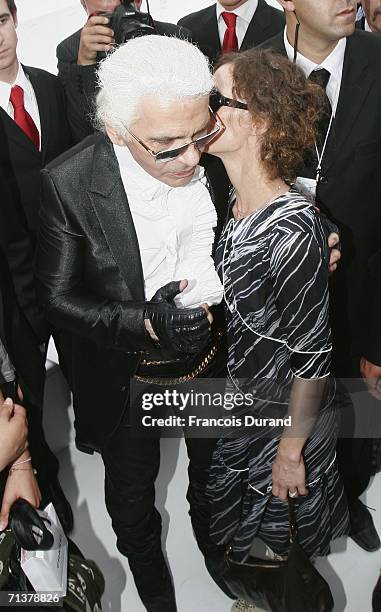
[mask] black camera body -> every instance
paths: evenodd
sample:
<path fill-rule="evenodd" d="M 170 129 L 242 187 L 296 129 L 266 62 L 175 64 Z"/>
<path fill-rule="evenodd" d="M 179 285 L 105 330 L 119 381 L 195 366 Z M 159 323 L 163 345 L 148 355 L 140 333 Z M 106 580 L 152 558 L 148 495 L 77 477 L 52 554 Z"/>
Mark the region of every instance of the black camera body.
<path fill-rule="evenodd" d="M 157 34 L 154 22 L 150 14 L 138 11 L 134 7 L 132 0 L 122 0 L 121 5 L 116 8 L 114 12 L 98 12 L 97 14 L 109 17 L 109 22 L 108 26 L 114 31 L 115 44 L 119 45 L 124 43 L 131 39 L 147 35 Z"/>

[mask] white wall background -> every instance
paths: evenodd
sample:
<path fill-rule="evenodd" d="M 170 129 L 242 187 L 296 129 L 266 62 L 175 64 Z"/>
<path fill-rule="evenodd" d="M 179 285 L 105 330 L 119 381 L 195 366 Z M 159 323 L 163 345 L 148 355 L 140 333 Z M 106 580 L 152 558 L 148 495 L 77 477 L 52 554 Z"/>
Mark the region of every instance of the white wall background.
<path fill-rule="evenodd" d="M 19 57 L 23 63 L 44 68 L 52 72 L 56 72 L 55 48 L 59 42 L 81 27 L 85 20 L 85 14 L 78 0 L 16 0 L 18 11 L 19 26 L 18 30 L 19 40 Z M 151 13 L 155 19 L 176 23 L 183 16 L 206 7 L 214 3 L 214 0 L 150 0 Z M 269 4 L 280 8 L 276 0 L 267 0 Z"/>

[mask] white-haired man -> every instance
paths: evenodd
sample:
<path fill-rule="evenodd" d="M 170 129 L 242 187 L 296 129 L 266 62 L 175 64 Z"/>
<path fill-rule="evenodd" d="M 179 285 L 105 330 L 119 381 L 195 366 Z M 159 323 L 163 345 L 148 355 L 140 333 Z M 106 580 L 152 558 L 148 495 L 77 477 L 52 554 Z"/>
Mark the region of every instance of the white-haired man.
<path fill-rule="evenodd" d="M 77 447 L 88 452 L 100 451 L 105 465 L 107 506 L 121 553 L 127 556 L 141 598 L 148 611 L 174 612 L 176 607 L 172 581 L 161 550 L 161 518 L 154 506 L 154 485 L 159 465 L 159 439 L 144 439 L 126 425 L 129 415 L 129 381 L 136 373 L 155 379 L 163 370 L 140 362 L 165 360 L 165 376 L 191 378 L 197 373 L 218 375 L 225 362 L 222 350 L 212 359 L 217 347 L 211 337 L 207 311 L 197 305 L 219 302 L 222 294 L 211 256 L 217 215 L 198 166 L 202 150 L 220 128 L 208 108 L 212 79 L 206 59 L 194 45 L 175 38 L 147 35 L 124 44 L 101 64 L 99 72 L 100 90 L 97 100 L 97 122 L 105 133 L 91 136 L 49 167 L 43 175 L 43 205 L 37 269 L 46 316 L 59 333 L 73 393 L 76 416 Z M 204 493 L 214 441 L 207 439 L 187 439 L 190 482 L 188 494 L 193 530 L 202 551 L 208 553 L 208 511 Z M 188 278 L 190 287 L 177 298 L 176 304 L 189 307 L 176 308 L 173 300 L 186 283 L 169 282 Z M 224 190 L 219 207 L 222 222 L 228 193 Z"/>
<path fill-rule="evenodd" d="M 67 100 L 68 118 L 75 143 L 93 132 L 92 117 L 94 110 L 94 102 L 97 88 L 96 75 L 99 53 L 109 52 L 114 46 L 114 33 L 109 26 L 109 18 L 98 13 L 112 13 L 121 4 L 121 0 L 79 0 L 87 13 L 87 21 L 84 27 L 72 34 L 57 46 L 58 74 L 64 86 Z M 155 26 L 158 34 L 186 38 L 190 38 L 190 31 L 174 24 L 155 21 Z M 141 9 L 143 0 L 134 0 L 130 2 L 137 12 Z"/>
<path fill-rule="evenodd" d="M 106 503 L 116 533 L 118 549 L 127 556 L 141 597 L 148 611 L 173 612 L 176 608 L 173 589 L 160 544 L 161 518 L 154 506 L 154 485 L 159 465 L 159 439 L 142 437 L 127 425 L 135 407 L 129 396 L 129 380 L 134 377 L 145 380 L 151 393 L 158 378 L 173 389 L 173 382 L 189 390 L 184 382 L 199 377 L 224 375 L 225 352 L 210 328 L 206 306 L 220 302 L 222 291 L 210 255 L 226 217 L 229 186 L 225 174 L 215 176 L 222 168 L 209 165 L 205 181 L 199 163 L 203 149 L 222 127 L 209 109 L 209 96 L 213 83 L 206 58 L 194 45 L 176 38 L 148 36 L 127 42 L 101 64 L 99 72 L 100 91 L 97 98 L 97 122 L 104 133 L 92 136 L 48 167 L 43 174 L 44 203 L 41 218 L 41 231 L 37 262 L 37 275 L 47 318 L 59 331 L 66 361 L 69 365 L 76 415 L 77 446 L 86 452 L 101 451 L 106 473 Z M 211 575 L 226 592 L 218 573 L 221 552 L 209 539 L 209 509 L 205 492 L 214 440 L 187 437 L 186 442 L 190 462 L 188 498 L 193 529 Z"/>

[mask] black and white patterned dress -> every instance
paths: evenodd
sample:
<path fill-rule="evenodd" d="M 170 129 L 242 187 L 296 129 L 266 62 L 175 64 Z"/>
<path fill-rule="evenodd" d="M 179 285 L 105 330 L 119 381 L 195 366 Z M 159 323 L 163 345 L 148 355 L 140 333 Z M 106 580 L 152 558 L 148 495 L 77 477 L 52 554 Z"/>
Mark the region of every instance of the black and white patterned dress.
<path fill-rule="evenodd" d="M 348 532 L 348 516 L 345 498 L 335 459 L 335 447 L 339 420 L 334 397 L 335 382 L 329 377 L 331 345 L 328 304 L 328 256 L 327 241 L 314 208 L 296 189 L 291 188 L 289 192 L 273 201 L 269 206 L 241 220 L 230 219 L 223 232 L 216 253 L 217 267 L 224 286 L 229 354 L 228 361 L 228 390 L 254 390 L 258 401 L 250 409 L 251 414 L 271 416 L 286 416 L 290 389 L 295 376 L 305 379 L 327 378 L 326 390 L 316 425 L 303 450 L 309 494 L 296 500 L 300 543 L 310 557 L 329 554 L 331 540 Z M 233 553 L 237 561 L 243 561 L 249 553 L 255 536 L 260 537 L 276 554 L 287 554 L 289 546 L 287 504 L 271 495 L 271 472 L 281 432 L 269 426 L 233 436 L 228 434 L 219 440 L 214 456 L 208 490 L 212 504 L 211 536 L 219 544 L 233 544 Z M 239 410 L 241 415 L 248 411 L 245 406 Z"/>

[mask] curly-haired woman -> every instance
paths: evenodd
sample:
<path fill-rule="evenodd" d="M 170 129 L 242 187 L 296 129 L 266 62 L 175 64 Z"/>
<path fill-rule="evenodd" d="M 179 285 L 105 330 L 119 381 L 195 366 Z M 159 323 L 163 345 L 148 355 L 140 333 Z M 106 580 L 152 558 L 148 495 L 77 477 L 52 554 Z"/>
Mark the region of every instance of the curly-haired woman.
<path fill-rule="evenodd" d="M 291 417 L 291 426 L 280 429 L 271 421 L 256 421 L 264 426 L 220 438 L 215 452 L 209 489 L 213 502 L 212 534 L 218 543 L 231 544 L 236 561 L 243 561 L 248 555 L 255 536 L 260 537 L 275 554 L 286 555 L 289 547 L 287 496 L 295 497 L 300 543 L 310 558 L 329 553 L 331 539 L 346 533 L 348 517 L 343 491 L 335 460 L 335 449 L 338 421 L 334 400 L 334 383 L 329 376 L 331 345 L 328 303 L 328 257 L 325 236 L 312 201 L 294 186 L 298 169 L 315 144 L 315 133 L 324 103 L 324 96 L 320 87 L 307 80 L 299 69 L 286 59 L 269 50 L 252 50 L 243 53 L 223 56 L 215 73 L 216 90 L 211 97 L 211 104 L 225 130 L 209 147 L 209 152 L 221 158 L 233 186 L 231 216 L 220 239 L 217 251 L 218 270 L 223 281 L 229 345 L 228 391 L 246 391 L 252 399 L 239 409 L 241 417 Z"/>

